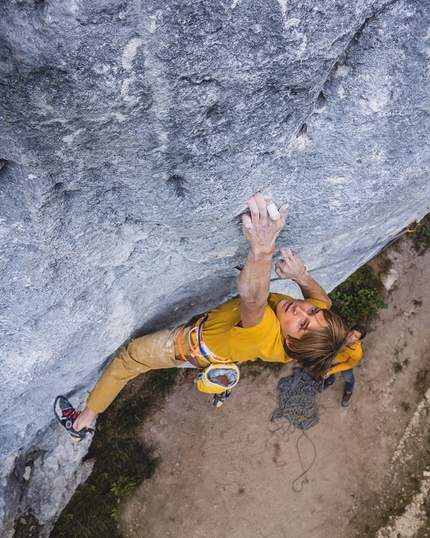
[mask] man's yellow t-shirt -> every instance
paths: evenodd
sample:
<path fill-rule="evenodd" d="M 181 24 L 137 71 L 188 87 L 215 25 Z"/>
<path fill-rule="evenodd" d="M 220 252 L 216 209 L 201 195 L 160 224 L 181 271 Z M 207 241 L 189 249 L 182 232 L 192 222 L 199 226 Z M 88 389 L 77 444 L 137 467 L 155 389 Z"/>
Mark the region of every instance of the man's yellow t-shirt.
<path fill-rule="evenodd" d="M 256 326 L 249 328 L 245 328 L 238 326 L 241 320 L 240 313 L 240 298 L 230 300 L 211 310 L 208 314 L 208 318 L 203 327 L 203 340 L 210 350 L 220 357 L 236 362 L 254 361 L 258 358 L 268 362 L 288 362 L 292 360 L 286 353 L 284 349 L 284 338 L 281 333 L 281 328 L 275 312 L 278 302 L 283 299 L 295 300 L 288 296 L 276 293 L 270 293 L 268 300 L 268 305 L 262 321 Z M 328 307 L 322 302 L 315 299 L 305 299 L 323 310 Z"/>

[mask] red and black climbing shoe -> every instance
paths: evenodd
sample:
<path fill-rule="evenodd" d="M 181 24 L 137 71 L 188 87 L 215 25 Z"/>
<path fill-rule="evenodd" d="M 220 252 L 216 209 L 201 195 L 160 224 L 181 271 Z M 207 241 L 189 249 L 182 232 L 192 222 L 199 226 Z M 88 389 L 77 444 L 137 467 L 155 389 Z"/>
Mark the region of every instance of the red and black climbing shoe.
<path fill-rule="evenodd" d="M 226 399 L 227 398 L 230 396 L 231 392 L 231 390 L 227 390 L 220 394 L 215 394 L 213 400 L 213 406 L 218 408 L 222 406 Z"/>
<path fill-rule="evenodd" d="M 61 396 L 58 396 L 55 401 L 54 406 L 54 411 L 57 418 L 60 423 L 66 430 L 74 442 L 78 442 L 82 441 L 87 433 L 94 433 L 94 430 L 90 428 L 84 428 L 79 431 L 74 430 L 73 425 L 79 414 L 65 397 Z"/>

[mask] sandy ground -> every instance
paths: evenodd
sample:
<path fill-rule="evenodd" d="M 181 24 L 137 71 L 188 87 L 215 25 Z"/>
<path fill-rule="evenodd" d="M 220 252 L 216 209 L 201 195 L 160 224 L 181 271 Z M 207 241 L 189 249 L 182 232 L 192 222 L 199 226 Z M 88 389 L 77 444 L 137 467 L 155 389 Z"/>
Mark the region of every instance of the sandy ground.
<path fill-rule="evenodd" d="M 299 430 L 289 437 L 269 433 L 269 419 L 277 404 L 276 388 L 279 378 L 289 375 L 294 367 L 292 362 L 276 374 L 266 371 L 255 378 L 247 371 L 223 407 L 216 409 L 211 406 L 211 397 L 198 392 L 193 384 L 194 373 L 185 374 L 160 410 L 143 426 L 142 435 L 145 443 L 153 446 L 162 460 L 154 476 L 140 487 L 124 508 L 121 518 L 121 530 L 130 538 L 345 538 L 374 536 L 375 524 L 379 529 L 379 538 L 423 538 L 430 535 L 428 520 L 423 515 L 430 483 L 428 419 L 429 400 L 418 391 L 415 384 L 417 373 L 422 379 L 424 368 L 430 369 L 430 353 L 428 349 L 430 310 L 430 252 L 420 258 L 413 252 L 405 239 L 389 251 L 398 278 L 387 295 L 388 308 L 381 311 L 372 331 L 363 342 L 364 357 L 355 369 L 356 385 L 351 404 L 347 409 L 340 406 L 345 384 L 339 373 L 334 384 L 322 394 L 323 411 L 319 424 L 308 432 L 315 446 L 316 462 L 307 474 L 308 481 L 299 493 L 292 490 L 293 481 L 301 474 L 298 448 L 306 465 L 312 462 L 314 446 L 303 437 L 296 449 Z M 380 521 L 387 512 L 386 500 L 407 492 L 411 474 L 415 476 L 415 486 L 421 493 L 409 499 L 407 509 L 402 518 Z"/>

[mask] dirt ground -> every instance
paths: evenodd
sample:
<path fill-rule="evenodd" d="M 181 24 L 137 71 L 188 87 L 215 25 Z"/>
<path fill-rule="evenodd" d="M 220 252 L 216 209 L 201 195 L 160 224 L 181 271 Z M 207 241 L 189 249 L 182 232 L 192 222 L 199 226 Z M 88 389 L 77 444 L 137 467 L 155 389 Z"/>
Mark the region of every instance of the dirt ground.
<path fill-rule="evenodd" d="M 424 538 L 429 536 L 430 436 L 428 421 L 430 390 L 430 352 L 428 348 L 430 313 L 430 251 L 420 258 L 413 252 L 407 240 L 401 240 L 388 254 L 393 261 L 392 276 L 397 279 L 387 294 L 388 308 L 381 311 L 363 345 L 364 357 L 355 370 L 356 384 L 351 404 L 347 409 L 340 406 L 345 383 L 338 373 L 334 385 L 323 392 L 321 422 L 307 433 L 316 448 L 316 462 L 307 474 L 308 480 L 300 492 L 293 491 L 292 484 L 301 472 L 298 449 L 306 465 L 313 461 L 313 445 L 304 437 L 296 448 L 299 430 L 289 437 L 269 433 L 270 415 L 278 405 L 276 390 L 278 380 L 292 373 L 294 363 L 289 363 L 277 374 L 265 370 L 256 377 L 245 369 L 241 381 L 225 404 L 219 409 L 212 408 L 210 396 L 198 392 L 193 384 L 194 372 L 186 373 L 160 410 L 143 426 L 142 434 L 145 444 L 153 445 L 161 461 L 153 477 L 144 483 L 126 505 L 121 516 L 121 530 L 130 538 L 364 538 Z M 405 506 L 399 512 L 398 505 L 403 498 Z"/>

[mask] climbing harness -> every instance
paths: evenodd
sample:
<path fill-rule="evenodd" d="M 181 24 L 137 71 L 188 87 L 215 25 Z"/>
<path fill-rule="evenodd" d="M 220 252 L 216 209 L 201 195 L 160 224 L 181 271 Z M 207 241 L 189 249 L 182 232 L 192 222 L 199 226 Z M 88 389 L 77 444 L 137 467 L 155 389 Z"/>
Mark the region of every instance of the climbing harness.
<path fill-rule="evenodd" d="M 209 350 L 203 339 L 203 326 L 208 318 L 208 315 L 203 316 L 191 330 L 188 335 L 192 357 L 209 365 L 213 363 L 217 363 L 232 364 L 230 360 L 221 358 Z"/>
<path fill-rule="evenodd" d="M 296 447 L 300 464 L 303 472 L 293 481 L 292 486 L 293 491 L 299 492 L 303 489 L 304 484 L 308 482 L 307 473 L 315 463 L 316 457 L 316 448 L 306 431 L 318 424 L 320 415 L 320 404 L 321 396 L 319 392 L 320 382 L 314 379 L 308 370 L 301 368 L 296 368 L 292 375 L 281 379 L 278 384 L 279 407 L 272 413 L 269 424 L 269 432 L 272 434 L 281 433 L 287 442 L 296 429 L 303 430 L 296 442 Z M 303 438 L 307 439 L 313 450 L 312 462 L 306 467 L 305 467 L 299 447 L 300 442 Z M 300 484 L 297 483 L 302 479 Z"/>
<path fill-rule="evenodd" d="M 188 338 L 190 350 L 190 356 L 195 360 L 197 364 L 204 364 L 205 366 L 196 366 L 200 371 L 197 376 L 196 384 L 199 391 L 212 394 L 220 394 L 235 387 L 239 380 L 240 374 L 237 365 L 230 360 L 220 357 L 212 352 L 205 343 L 203 337 L 203 326 L 208 317 L 207 313 L 206 315 L 192 318 L 181 330 L 177 341 L 180 357 L 185 361 L 189 361 L 182 350 L 182 342 L 185 328 L 192 326 L 188 334 Z M 228 383 L 224 384 L 218 380 L 222 376 Z"/>

